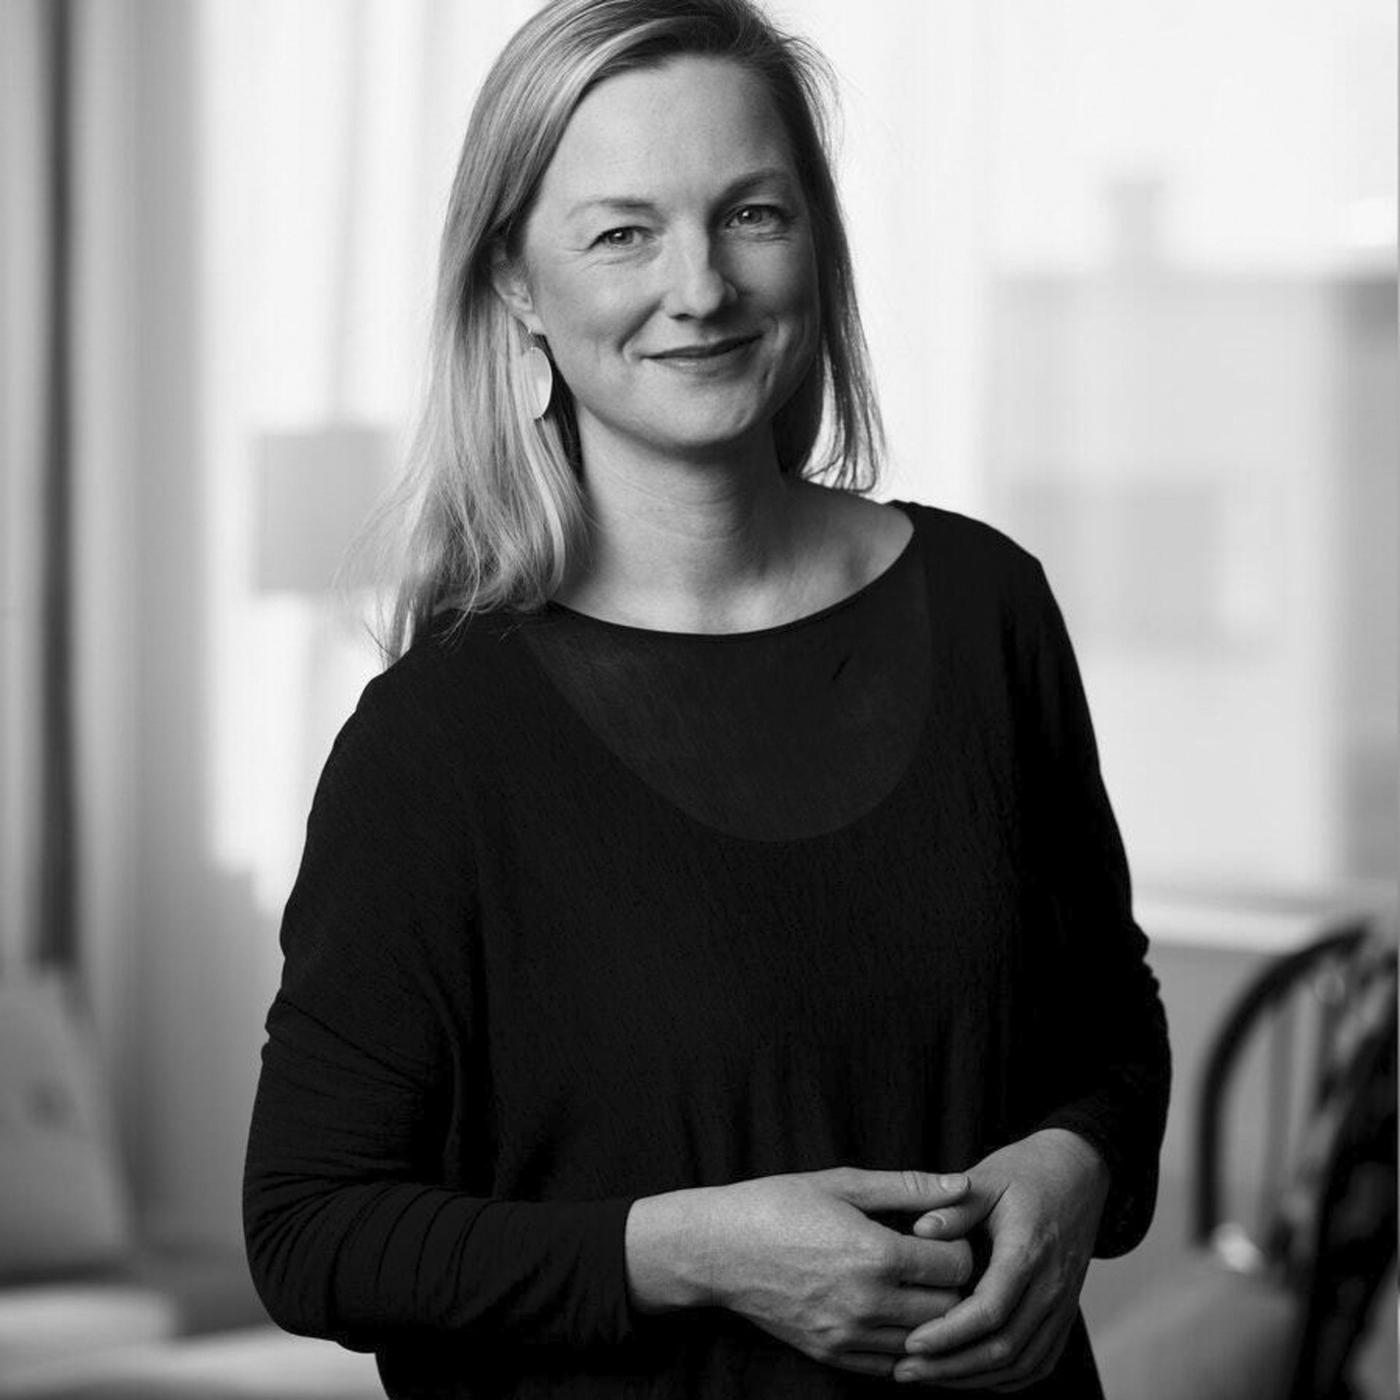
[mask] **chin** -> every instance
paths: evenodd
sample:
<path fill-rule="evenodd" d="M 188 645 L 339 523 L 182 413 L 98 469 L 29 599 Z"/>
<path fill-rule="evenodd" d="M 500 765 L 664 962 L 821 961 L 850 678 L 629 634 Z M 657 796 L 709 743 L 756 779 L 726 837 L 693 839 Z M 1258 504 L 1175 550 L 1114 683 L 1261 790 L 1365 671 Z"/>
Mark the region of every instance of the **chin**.
<path fill-rule="evenodd" d="M 650 402 L 647 415 L 609 420 L 596 415 L 589 415 L 602 431 L 602 441 L 609 437 L 631 443 L 651 453 L 681 457 L 705 457 L 736 451 L 771 438 L 773 414 L 751 401 L 742 405 L 707 405 L 671 399 Z"/>
<path fill-rule="evenodd" d="M 771 430 L 773 414 L 766 405 L 749 404 L 725 408 L 719 405 L 705 406 L 692 403 L 674 403 L 664 406 L 670 410 L 661 421 L 652 424 L 657 440 L 695 449 L 739 445 Z"/>
<path fill-rule="evenodd" d="M 689 431 L 673 423 L 668 426 L 669 432 L 655 440 L 659 449 L 679 454 L 710 455 L 739 450 L 762 438 L 771 437 L 771 418 L 740 425 L 732 425 L 722 428 L 717 425 L 696 426 Z"/>

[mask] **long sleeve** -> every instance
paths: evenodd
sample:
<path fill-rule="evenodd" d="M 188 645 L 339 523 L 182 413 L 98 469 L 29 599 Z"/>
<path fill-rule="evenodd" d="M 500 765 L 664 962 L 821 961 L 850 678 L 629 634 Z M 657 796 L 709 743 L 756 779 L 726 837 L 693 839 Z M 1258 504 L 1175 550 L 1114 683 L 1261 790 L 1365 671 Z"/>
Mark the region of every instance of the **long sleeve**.
<path fill-rule="evenodd" d="M 467 799 L 433 715 L 407 703 L 391 674 L 372 683 L 329 757 L 310 816 L 303 862 L 282 923 L 284 972 L 271 1009 L 247 1152 L 244 1186 L 245 1235 L 253 1278 L 272 1317 L 290 1331 L 329 1337 L 365 1351 L 429 1332 L 470 1343 L 586 1348 L 623 1342 L 631 1331 L 623 1242 L 629 1199 L 525 1201 L 470 1194 L 459 1163 L 483 1157 L 452 1123 L 483 1124 L 487 1097 L 470 1073 L 473 1032 L 473 880 Z"/>
<path fill-rule="evenodd" d="M 1044 1020 L 1041 1101 L 1047 1111 L 1038 1126 L 1067 1128 L 1087 1138 L 1108 1162 L 1112 1184 L 1095 1252 L 1105 1258 L 1125 1253 L 1141 1240 L 1152 1219 L 1171 1077 L 1166 1021 L 1155 978 L 1146 961 L 1147 939 L 1132 918 L 1129 872 L 1120 835 L 1101 777 L 1097 749 L 1081 679 L 1063 619 L 1040 567 L 1036 564 L 1020 647 L 1025 745 L 1023 766 L 1025 789 L 1033 817 L 1033 869 L 1050 915 L 1042 955 Z"/>

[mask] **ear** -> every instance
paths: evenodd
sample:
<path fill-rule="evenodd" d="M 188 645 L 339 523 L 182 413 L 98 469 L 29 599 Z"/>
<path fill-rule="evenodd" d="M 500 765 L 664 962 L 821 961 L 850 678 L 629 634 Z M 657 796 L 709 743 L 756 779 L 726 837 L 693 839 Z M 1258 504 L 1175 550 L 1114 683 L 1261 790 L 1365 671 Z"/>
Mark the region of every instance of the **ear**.
<path fill-rule="evenodd" d="M 544 335 L 543 324 L 535 309 L 522 259 L 511 259 L 499 242 L 492 250 L 490 263 L 492 283 L 496 293 L 508 310 L 534 335 Z"/>

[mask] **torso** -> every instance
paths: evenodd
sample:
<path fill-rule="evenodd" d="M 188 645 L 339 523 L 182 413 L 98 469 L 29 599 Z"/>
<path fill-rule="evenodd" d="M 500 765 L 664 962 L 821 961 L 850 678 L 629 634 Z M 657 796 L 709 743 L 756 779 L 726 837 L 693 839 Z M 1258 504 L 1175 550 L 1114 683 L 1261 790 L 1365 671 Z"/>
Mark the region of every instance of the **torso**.
<path fill-rule="evenodd" d="M 690 636 L 561 614 L 557 608 L 465 635 L 459 653 L 415 661 L 440 681 L 426 705 L 443 718 L 448 790 L 471 798 L 425 819 L 472 855 L 471 938 L 453 908 L 427 921 L 428 983 L 449 999 L 443 1034 L 459 1045 L 429 1140 L 442 1144 L 441 1184 L 473 1195 L 533 1201 L 629 1198 L 844 1163 L 963 1170 L 995 1146 L 1029 1130 L 1061 1090 L 1044 1008 L 1056 1006 L 1032 815 L 1025 801 L 1016 710 L 1024 689 L 1011 636 L 1032 614 L 1027 570 L 1014 550 L 983 529 L 929 511 L 924 534 L 901 560 L 911 514 L 817 488 L 802 489 L 821 594 L 809 592 L 795 618 L 744 635 Z M 391 1392 L 499 1399 L 755 1395 L 850 1400 L 868 1388 L 717 1311 L 681 1315 L 647 1331 L 636 1352 L 588 1361 L 507 1353 L 495 1379 L 485 1350 L 469 1373 L 455 1337 L 429 1348 L 416 1338 L 386 1356 Z M 1044 1397 L 1097 1396 L 1082 1335 Z M 931 605 L 953 591 L 966 596 L 957 610 Z"/>

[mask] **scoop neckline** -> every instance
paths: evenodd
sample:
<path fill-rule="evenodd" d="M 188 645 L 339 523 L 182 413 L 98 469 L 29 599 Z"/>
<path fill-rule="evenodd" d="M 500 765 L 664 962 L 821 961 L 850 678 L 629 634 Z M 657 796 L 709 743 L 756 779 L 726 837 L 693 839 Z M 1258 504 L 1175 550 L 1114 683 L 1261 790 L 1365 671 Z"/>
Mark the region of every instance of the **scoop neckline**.
<path fill-rule="evenodd" d="M 677 631 L 644 627 L 608 620 L 580 611 L 553 599 L 546 600 L 544 607 L 547 613 L 560 614 L 598 628 L 639 637 L 712 643 L 722 643 L 772 637 L 816 623 L 855 605 L 888 580 L 914 552 L 919 532 L 918 522 L 903 502 L 885 502 L 897 509 L 909 519 L 912 528 L 899 553 L 882 570 L 852 592 L 813 612 L 763 628 L 720 632 Z"/>

